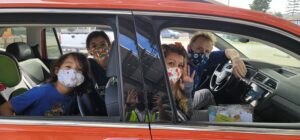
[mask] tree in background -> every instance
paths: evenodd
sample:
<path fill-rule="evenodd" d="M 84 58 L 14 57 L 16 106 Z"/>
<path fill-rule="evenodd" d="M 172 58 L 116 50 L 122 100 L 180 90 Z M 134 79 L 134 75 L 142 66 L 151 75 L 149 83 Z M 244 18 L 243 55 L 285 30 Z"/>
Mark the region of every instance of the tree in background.
<path fill-rule="evenodd" d="M 300 0 L 288 0 L 288 3 L 287 10 L 288 8 L 287 12 L 288 14 L 293 16 L 298 13 L 300 12 Z"/>
<path fill-rule="evenodd" d="M 269 5 L 272 0 L 254 0 L 252 4 L 250 4 L 250 9 L 252 10 L 265 12 L 270 8 Z"/>
<path fill-rule="evenodd" d="M 280 12 L 275 12 L 274 14 L 275 16 L 283 18 L 283 14 Z"/>

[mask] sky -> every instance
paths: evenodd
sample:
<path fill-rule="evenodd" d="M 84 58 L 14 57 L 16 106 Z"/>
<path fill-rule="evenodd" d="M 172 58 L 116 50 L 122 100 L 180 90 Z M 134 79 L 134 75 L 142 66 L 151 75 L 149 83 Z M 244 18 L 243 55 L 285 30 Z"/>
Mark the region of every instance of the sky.
<path fill-rule="evenodd" d="M 270 4 L 270 10 L 269 8 L 268 12 L 281 12 L 282 14 L 286 13 L 287 9 L 287 0 L 272 0 L 272 2 Z M 237 7 L 241 8 L 250 9 L 249 6 L 253 1 L 253 0 L 215 0 L 217 1 L 225 4 L 228 5 L 228 1 L 229 1 L 229 6 Z"/>

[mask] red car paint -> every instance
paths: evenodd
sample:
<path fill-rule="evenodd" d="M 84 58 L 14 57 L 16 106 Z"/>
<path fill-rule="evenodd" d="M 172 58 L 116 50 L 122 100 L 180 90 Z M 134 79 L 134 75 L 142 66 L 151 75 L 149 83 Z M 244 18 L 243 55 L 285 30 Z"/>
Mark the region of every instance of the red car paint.
<path fill-rule="evenodd" d="M 174 12 L 179 13 L 190 13 L 194 14 L 218 16 L 257 22 L 263 24 L 278 28 L 294 34 L 300 37 L 300 28 L 297 26 L 287 21 L 267 14 L 219 5 L 210 4 L 195 2 L 188 2 L 177 0 L 114 0 L 116 1 L 108 0 L 30 0 L 24 1 L 14 0 L 9 1 L 0 1 L 0 11 L 11 8 L 15 9 L 20 8 L 46 8 L 69 9 L 83 9 L 81 10 L 92 9 L 129 10 L 144 11 Z M 150 139 L 150 132 L 148 128 L 125 128 L 103 127 L 73 126 L 32 125 L 24 125 L 2 124 L 0 126 L 0 139 L 7 139 L 38 140 L 42 139 L 61 140 L 69 139 L 80 140 L 90 140 L 105 139 L 110 140 L 127 139 L 131 140 L 146 139 Z M 153 139 L 201 139 L 205 140 L 209 139 L 228 140 L 236 139 L 241 140 L 264 140 L 268 139 L 273 140 L 295 140 L 300 139 L 300 135 L 265 134 L 256 134 L 253 132 L 231 132 L 213 131 L 179 130 L 153 129 L 151 131 Z M 122 123 L 119 125 L 127 125 Z M 43 51 L 43 56 L 46 54 Z"/>
<path fill-rule="evenodd" d="M 78 9 L 104 9 L 127 10 L 150 11 L 170 12 L 187 13 L 191 13 L 205 15 L 211 15 L 223 17 L 227 17 L 246 20 L 264 24 L 272 26 L 286 30 L 290 32 L 299 36 L 300 34 L 300 27 L 280 18 L 271 15 L 253 11 L 230 7 L 220 5 L 210 4 L 198 2 L 187 2 L 179 0 L 118 0 L 114 1 L 110 0 L 32 0 L 22 1 L 16 0 L 14 1 L 4 1 L 0 2 L 0 6 L 3 8 L 47 8 Z"/>
<path fill-rule="evenodd" d="M 20 125 L 1 125 L 0 139 L 6 139 L 39 140 L 43 139 L 60 140 L 72 139 L 75 140 L 103 140 L 101 139 L 110 140 L 131 140 L 150 139 L 148 129 L 121 128 L 103 127 L 104 128 L 96 127 L 88 127 L 66 126 L 42 126 Z M 267 134 L 263 134 L 231 132 L 205 131 L 176 130 L 156 129 L 151 131 L 153 134 L 152 139 L 187 139 L 210 140 L 215 140 L 213 139 L 222 140 L 284 140 L 300 140 L 300 136 L 285 135 Z"/>

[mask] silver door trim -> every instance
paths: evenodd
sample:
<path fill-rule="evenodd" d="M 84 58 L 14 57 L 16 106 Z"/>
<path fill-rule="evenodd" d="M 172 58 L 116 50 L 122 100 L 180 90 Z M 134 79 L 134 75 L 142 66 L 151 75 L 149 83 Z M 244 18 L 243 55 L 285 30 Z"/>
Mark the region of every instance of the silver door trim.
<path fill-rule="evenodd" d="M 0 119 L 0 127 L 1 129 L 1 124 L 12 125 L 22 125 L 41 126 L 64 126 L 91 127 L 100 127 L 119 128 L 134 128 L 149 129 L 148 126 L 148 124 L 128 123 L 116 122 L 117 123 L 112 122 L 94 121 L 80 121 L 62 120 L 32 120 L 20 119 L 16 120 L 8 119 Z"/>
<path fill-rule="evenodd" d="M 205 124 L 193 125 L 169 125 L 155 124 L 151 124 L 151 129 L 156 130 L 177 130 L 196 131 L 205 131 L 224 132 L 233 132 L 242 133 L 259 134 L 263 134 L 282 135 L 287 135 L 300 136 L 300 130 L 290 129 L 262 128 L 249 127 L 235 126 L 231 126 L 227 125 L 227 126 L 210 125 L 203 123 Z M 298 125 L 300 125 L 299 122 Z"/>
<path fill-rule="evenodd" d="M 49 13 L 66 14 L 111 14 L 126 15 L 130 15 L 132 14 L 130 10 L 108 10 L 94 9 L 96 10 L 90 9 L 66 9 L 44 8 L 2 8 L 0 11 L 1 14 L 6 13 Z"/>
<path fill-rule="evenodd" d="M 192 126 L 173 124 L 159 124 L 153 123 L 155 124 L 151 124 L 151 129 L 156 130 L 173 130 L 178 131 L 182 130 L 189 131 L 199 131 L 222 132 L 235 132 L 239 133 L 262 134 L 285 135 L 293 135 L 300 136 L 300 130 L 288 129 L 282 129 L 260 128 L 249 127 L 227 126 L 222 126 L 203 124 L 196 125 Z M 0 119 L 0 129 L 1 128 L 1 124 L 10 125 L 15 125 L 13 126 L 19 125 L 42 126 L 61 126 L 84 127 L 91 127 L 112 128 L 118 128 L 149 129 L 147 123 L 132 123 L 114 122 L 92 121 L 86 121 L 52 120 L 30 120 L 20 119 L 16 120 L 8 119 Z M 297 124 L 296 122 L 296 125 L 300 125 L 299 123 Z"/>

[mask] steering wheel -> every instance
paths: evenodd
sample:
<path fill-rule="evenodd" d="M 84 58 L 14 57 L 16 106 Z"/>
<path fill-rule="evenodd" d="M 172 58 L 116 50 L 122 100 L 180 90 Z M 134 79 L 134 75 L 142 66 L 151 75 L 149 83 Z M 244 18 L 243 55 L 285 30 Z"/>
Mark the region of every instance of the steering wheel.
<path fill-rule="evenodd" d="M 210 87 L 211 91 L 216 92 L 220 91 L 226 87 L 226 86 L 229 82 L 232 76 L 232 71 L 233 69 L 232 64 L 228 63 L 226 63 L 219 72 L 220 66 L 220 65 L 217 66 L 212 75 L 210 81 Z"/>

